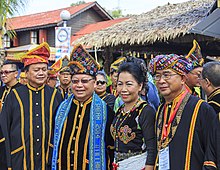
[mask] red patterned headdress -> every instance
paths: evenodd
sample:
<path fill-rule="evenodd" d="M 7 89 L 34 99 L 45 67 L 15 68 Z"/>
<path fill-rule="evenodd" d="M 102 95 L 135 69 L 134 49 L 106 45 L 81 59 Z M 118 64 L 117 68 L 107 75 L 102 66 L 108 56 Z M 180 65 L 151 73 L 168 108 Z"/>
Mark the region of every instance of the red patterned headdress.
<path fill-rule="evenodd" d="M 51 68 L 57 72 L 69 72 L 70 70 L 68 66 L 69 62 L 68 56 L 67 55 L 65 56 L 62 58 L 61 58 L 54 63 L 51 67 Z"/>
<path fill-rule="evenodd" d="M 47 63 L 48 65 L 48 59 L 50 56 L 50 52 L 49 45 L 45 42 L 41 44 L 35 48 L 29 51 L 23 56 L 21 58 L 21 62 L 25 63 L 24 64 L 24 68 L 25 67 L 32 64 L 39 63 Z"/>

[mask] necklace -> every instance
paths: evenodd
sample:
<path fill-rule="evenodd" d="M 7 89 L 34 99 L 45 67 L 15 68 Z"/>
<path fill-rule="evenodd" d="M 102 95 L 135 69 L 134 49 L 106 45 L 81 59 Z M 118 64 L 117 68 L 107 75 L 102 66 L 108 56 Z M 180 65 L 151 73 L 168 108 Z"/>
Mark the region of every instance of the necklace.
<path fill-rule="evenodd" d="M 167 137 L 165 138 L 163 138 L 164 130 L 163 126 L 164 127 L 162 123 L 163 117 L 164 108 L 163 108 L 158 112 L 160 112 L 158 117 L 158 121 L 156 127 L 157 125 L 157 140 L 158 150 L 162 149 L 169 145 L 169 144 L 173 138 L 176 132 L 178 126 L 182 117 L 182 114 L 184 110 L 184 108 L 187 103 L 190 96 L 190 95 L 188 92 L 185 97 L 183 99 L 177 111 L 175 118 L 176 122 L 175 124 L 171 123 L 169 129 L 166 133 Z M 165 126 L 165 128 L 169 128 L 167 127 Z"/>
<path fill-rule="evenodd" d="M 119 114 L 118 115 L 116 121 L 114 125 L 115 135 L 115 145 L 116 149 L 115 147 L 116 152 L 118 152 L 119 144 L 119 137 L 120 129 L 123 124 L 127 118 L 131 116 L 130 112 L 131 114 L 142 102 L 141 103 L 141 98 L 139 97 L 138 99 L 132 107 L 132 109 L 126 112 L 124 110 L 124 103 L 122 106 L 119 111 L 121 113 Z M 118 162 L 118 158 L 116 156 L 116 162 Z M 125 116 L 122 120 L 121 117 L 122 115 L 122 117 Z M 117 127 L 118 122 L 119 124 Z"/>

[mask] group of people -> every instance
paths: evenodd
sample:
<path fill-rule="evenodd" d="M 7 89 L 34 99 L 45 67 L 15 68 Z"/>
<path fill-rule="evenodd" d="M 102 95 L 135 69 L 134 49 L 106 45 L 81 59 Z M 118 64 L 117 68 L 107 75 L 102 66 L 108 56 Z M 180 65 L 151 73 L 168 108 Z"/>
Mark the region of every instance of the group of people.
<path fill-rule="evenodd" d="M 26 80 L 25 86 L 17 81 L 18 67 L 14 62 L 5 61 L 0 72 L 1 80 L 5 85 L 0 88 L 0 156 L 0 169 L 31 170 L 45 170 L 49 169 L 56 170 L 83 170 L 87 169 L 94 170 L 151 170 L 155 169 L 164 170 L 188 170 L 193 169 L 209 170 L 220 169 L 220 73 L 220 62 L 209 62 L 203 65 L 203 59 L 198 51 L 195 53 L 198 44 L 194 42 L 194 46 L 187 56 L 179 56 L 175 54 L 159 55 L 152 59 L 148 65 L 148 70 L 144 60 L 133 57 L 123 57 L 112 63 L 110 70 L 112 85 L 107 87 L 108 79 L 104 71 L 100 70 L 100 66 L 88 52 L 79 44 L 73 50 L 69 59 L 67 56 L 59 60 L 48 69 L 48 59 L 50 55 L 48 43 L 43 43 L 25 54 L 22 58 Z M 57 77 L 60 81 L 57 86 Z"/>

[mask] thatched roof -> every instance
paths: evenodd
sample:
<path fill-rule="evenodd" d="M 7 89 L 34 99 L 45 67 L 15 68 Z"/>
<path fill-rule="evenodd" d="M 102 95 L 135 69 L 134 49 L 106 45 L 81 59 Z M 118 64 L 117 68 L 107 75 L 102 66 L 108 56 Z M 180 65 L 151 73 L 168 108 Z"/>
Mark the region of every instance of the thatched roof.
<path fill-rule="evenodd" d="M 110 46 L 114 46 L 127 44 L 131 45 L 136 44 L 140 44 L 153 43 L 157 41 L 165 41 L 179 37 L 189 33 L 189 30 L 203 18 L 205 17 L 211 8 L 215 0 L 196 0 L 182 3 L 174 4 L 168 4 L 163 6 L 159 6 L 151 11 L 138 15 L 133 16 L 129 19 L 102 30 L 86 35 L 72 43 L 74 44 L 81 43 L 85 45 L 100 47 Z"/>

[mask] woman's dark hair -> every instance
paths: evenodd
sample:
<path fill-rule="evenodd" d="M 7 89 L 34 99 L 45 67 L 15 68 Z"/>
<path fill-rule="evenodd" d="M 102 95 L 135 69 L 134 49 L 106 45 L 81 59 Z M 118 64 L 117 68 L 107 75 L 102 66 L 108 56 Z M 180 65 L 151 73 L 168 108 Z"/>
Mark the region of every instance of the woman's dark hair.
<path fill-rule="evenodd" d="M 118 72 L 118 74 L 119 76 L 121 72 L 127 72 L 131 74 L 139 84 L 143 83 L 143 88 L 146 88 L 146 84 L 147 68 L 145 62 L 141 59 L 136 58 L 132 57 L 128 57 L 126 62 L 120 65 Z"/>

